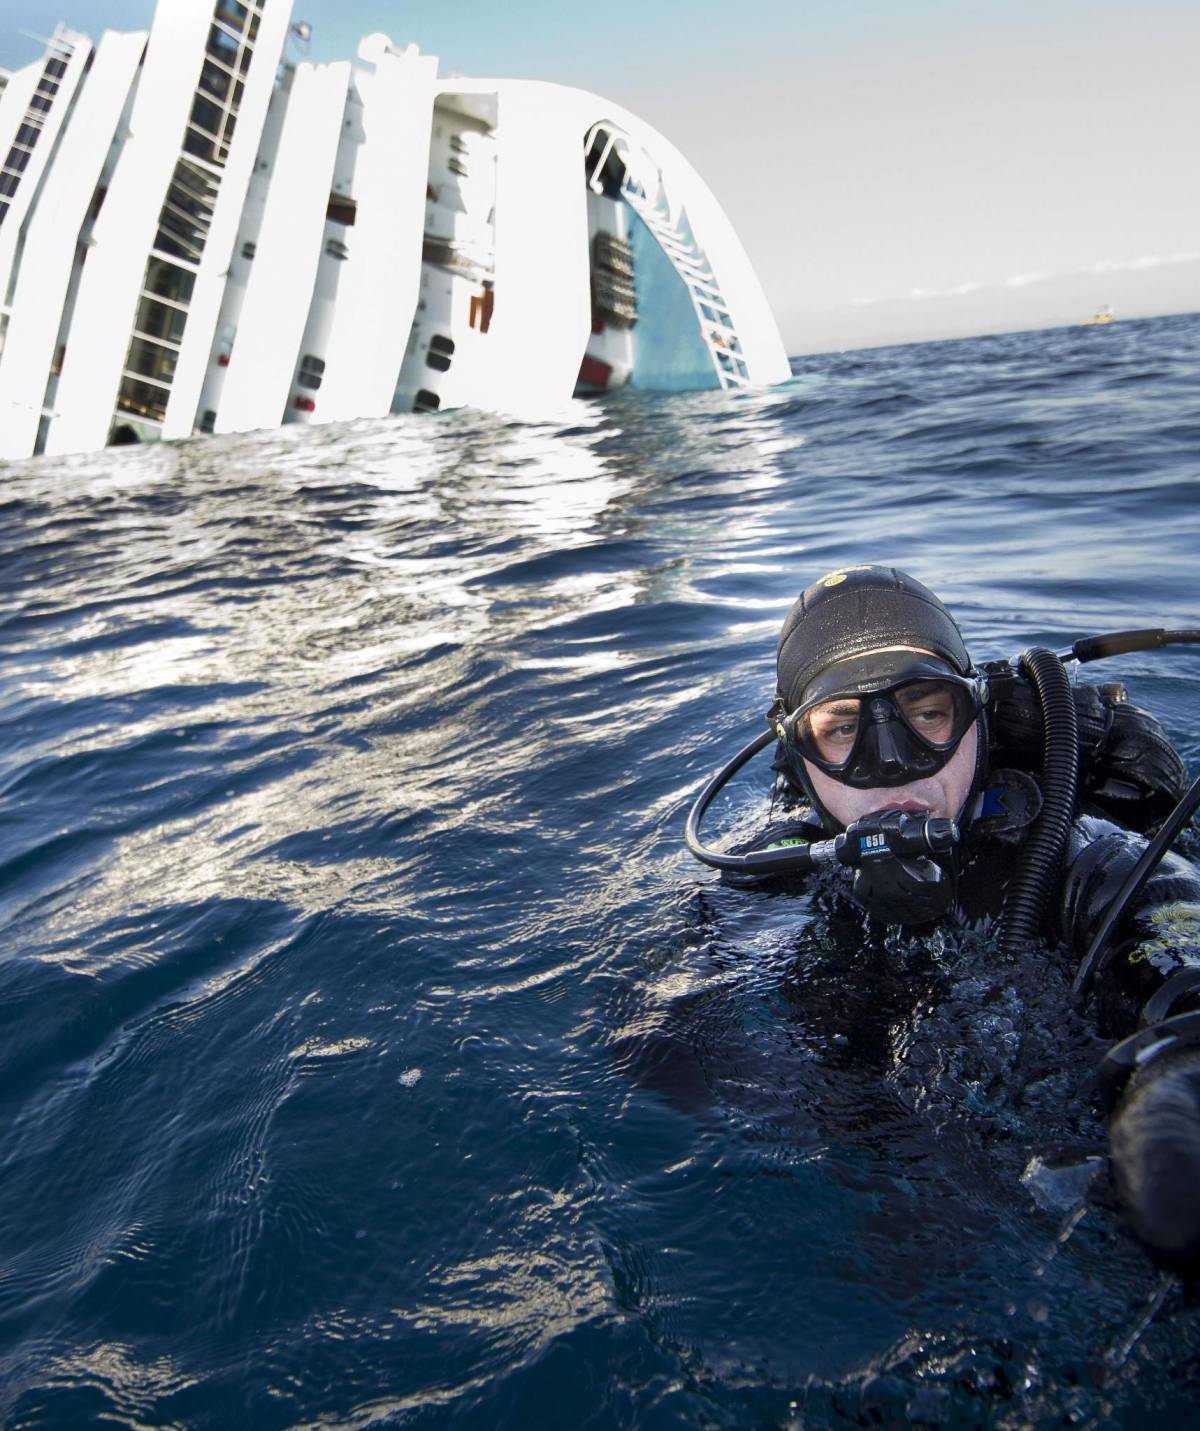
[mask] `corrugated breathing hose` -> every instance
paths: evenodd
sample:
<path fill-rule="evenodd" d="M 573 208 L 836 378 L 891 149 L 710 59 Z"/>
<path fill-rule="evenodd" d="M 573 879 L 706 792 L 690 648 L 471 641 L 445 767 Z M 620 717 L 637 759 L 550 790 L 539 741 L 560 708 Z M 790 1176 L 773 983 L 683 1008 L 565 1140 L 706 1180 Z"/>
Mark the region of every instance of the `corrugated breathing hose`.
<path fill-rule="evenodd" d="M 1079 757 L 1078 721 L 1070 679 L 1059 656 L 1045 648 L 1032 648 L 1021 655 L 1018 666 L 1034 685 L 1043 715 L 1044 755 L 1042 776 L 1043 806 L 1024 848 L 1020 863 L 1005 895 L 1000 942 L 1001 952 L 1009 954 L 1037 939 L 1050 891 L 1059 874 L 1075 812 Z"/>

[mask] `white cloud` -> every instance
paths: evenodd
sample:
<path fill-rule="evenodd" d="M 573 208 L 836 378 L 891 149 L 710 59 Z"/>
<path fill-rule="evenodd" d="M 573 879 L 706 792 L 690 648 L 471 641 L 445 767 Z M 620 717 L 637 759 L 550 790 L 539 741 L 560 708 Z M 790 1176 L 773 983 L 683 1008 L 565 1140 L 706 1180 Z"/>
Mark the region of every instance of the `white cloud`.
<path fill-rule="evenodd" d="M 1052 282 L 1095 276 L 1152 270 L 1167 266 L 1200 263 L 1200 252 L 1177 252 L 1161 254 L 1146 254 L 1130 259 L 1101 259 L 1088 267 L 1058 273 L 1046 272 L 1017 273 L 1002 280 L 987 282 L 973 280 L 942 288 L 913 287 L 907 293 L 899 295 L 856 296 L 849 299 L 848 306 L 857 309 L 879 306 L 923 302 L 929 300 L 960 298 L 978 292 L 999 292 L 1006 289 L 1020 289 Z"/>
<path fill-rule="evenodd" d="M 1179 253 L 1143 255 L 1131 260 L 1101 260 L 1092 265 L 1087 271 L 1096 275 L 1132 271 L 1142 271 L 1167 266 L 1200 262 L 1200 251 L 1190 253 Z"/>
<path fill-rule="evenodd" d="M 960 297 L 981 289 L 986 285 L 975 281 L 969 281 L 951 287 L 929 289 L 921 287 L 914 287 L 904 297 L 908 300 L 917 301 L 933 299 Z M 886 299 L 875 299 L 873 300 L 858 300 L 854 306 L 865 306 L 869 303 L 890 301 Z"/>

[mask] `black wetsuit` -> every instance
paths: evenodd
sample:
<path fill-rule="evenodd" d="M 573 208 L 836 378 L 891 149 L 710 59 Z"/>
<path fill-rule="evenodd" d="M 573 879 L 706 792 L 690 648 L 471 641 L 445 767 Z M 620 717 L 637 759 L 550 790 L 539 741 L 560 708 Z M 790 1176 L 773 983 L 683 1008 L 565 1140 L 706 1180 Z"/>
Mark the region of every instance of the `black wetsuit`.
<path fill-rule="evenodd" d="M 1200 969 L 1200 871 L 1179 855 L 1169 852 L 1155 869 L 1117 931 L 1112 951 L 1094 983 L 1100 1033 L 1117 1040 L 1135 1031 L 1147 1003 L 1180 970 Z M 1015 871 L 1028 830 L 1041 809 L 1041 793 L 1034 778 L 1021 770 L 993 770 L 960 845 L 956 904 L 946 921 L 959 927 L 984 926 L 999 919 L 1007 884 Z M 1145 838 L 1085 806 L 1073 823 L 1059 884 L 1048 910 L 1044 935 L 1076 963 L 1083 957 L 1118 888 L 1146 846 Z M 812 841 L 829 838 L 816 813 L 802 803 L 781 774 L 777 799 L 785 806 L 784 818 L 775 820 L 738 851 L 762 849 L 781 842 Z M 725 875 L 727 882 L 744 887 L 787 887 L 788 880 Z M 1186 989 L 1157 1016 L 1200 1006 L 1200 993 Z M 842 870 L 834 875 L 849 899 L 850 873 Z"/>

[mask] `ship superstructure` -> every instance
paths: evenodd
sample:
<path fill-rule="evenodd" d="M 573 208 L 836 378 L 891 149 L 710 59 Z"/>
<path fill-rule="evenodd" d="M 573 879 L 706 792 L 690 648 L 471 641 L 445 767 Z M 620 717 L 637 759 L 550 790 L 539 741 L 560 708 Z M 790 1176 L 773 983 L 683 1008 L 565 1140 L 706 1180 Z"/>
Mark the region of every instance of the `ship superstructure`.
<path fill-rule="evenodd" d="M 105 32 L 98 44 L 60 25 L 39 61 L 9 75 L 0 96 L 0 456 L 86 451 L 108 444 L 473 405 L 532 414 L 551 410 L 572 396 L 630 384 L 652 390 L 740 386 L 785 380 L 789 370 L 771 314 L 745 254 L 717 202 L 677 150 L 634 116 L 585 91 L 529 81 L 438 78 L 436 58 L 377 33 L 361 41 L 355 60 L 316 65 L 290 56 L 291 0 L 160 0 L 148 35 Z"/>

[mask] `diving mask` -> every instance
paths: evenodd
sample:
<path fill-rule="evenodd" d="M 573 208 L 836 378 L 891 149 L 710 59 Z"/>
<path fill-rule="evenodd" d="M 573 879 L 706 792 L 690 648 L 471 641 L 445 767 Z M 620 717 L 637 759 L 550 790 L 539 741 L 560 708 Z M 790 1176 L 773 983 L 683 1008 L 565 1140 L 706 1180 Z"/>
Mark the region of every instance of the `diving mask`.
<path fill-rule="evenodd" d="M 897 787 L 934 775 L 949 762 L 961 741 L 986 704 L 989 696 L 985 677 L 958 675 L 938 658 L 921 653 L 899 650 L 869 653 L 833 664 L 809 684 L 803 702 L 791 714 L 773 713 L 775 729 L 789 755 L 800 755 L 833 779 L 856 788 Z"/>

